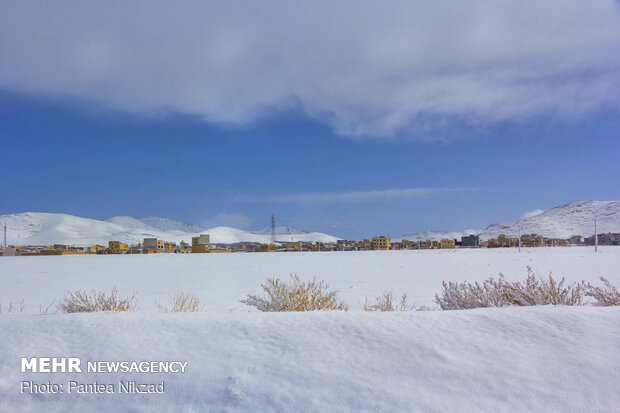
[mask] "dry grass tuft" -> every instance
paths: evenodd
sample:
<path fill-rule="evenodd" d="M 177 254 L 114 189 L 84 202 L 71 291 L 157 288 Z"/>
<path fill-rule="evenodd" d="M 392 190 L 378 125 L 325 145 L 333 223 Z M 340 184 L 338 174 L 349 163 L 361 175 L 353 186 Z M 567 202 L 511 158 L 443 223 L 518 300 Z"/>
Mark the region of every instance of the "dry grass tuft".
<path fill-rule="evenodd" d="M 498 280 L 490 278 L 481 284 L 477 283 L 442 282 L 444 290 L 441 297 L 435 295 L 435 301 L 444 310 L 467 309 L 486 307 L 501 307 L 509 305 L 525 306 L 542 305 L 568 305 L 573 306 L 582 304 L 587 291 L 591 286 L 584 281 L 565 286 L 565 278 L 557 282 L 550 274 L 547 280 L 536 278 L 532 269 L 527 266 L 528 274 L 525 282 L 507 282 L 501 273 Z"/>
<path fill-rule="evenodd" d="M 19 307 L 14 307 L 12 301 L 9 302 L 9 305 L 7 310 L 7 314 L 16 313 L 23 313 L 24 309 L 24 299 L 19 300 Z M 2 306 L 0 303 L 0 314 L 2 314 Z"/>
<path fill-rule="evenodd" d="M 396 303 L 394 296 L 394 290 L 385 290 L 381 297 L 376 297 L 375 304 L 372 304 L 368 298 L 366 297 L 364 304 L 362 304 L 363 311 L 379 311 L 383 312 L 400 311 L 407 311 L 407 306 L 406 302 L 407 298 L 407 294 L 405 292 L 402 296 L 400 302 Z"/>
<path fill-rule="evenodd" d="M 45 315 L 48 314 L 49 310 L 52 306 L 53 304 L 53 300 L 50 304 L 45 307 L 42 307 L 44 306 L 40 304 L 40 313 L 41 315 Z"/>
<path fill-rule="evenodd" d="M 616 306 L 620 305 L 620 293 L 617 288 L 610 281 L 603 277 L 599 277 L 603 283 L 603 287 L 597 286 L 590 286 L 589 290 L 586 293 L 587 296 L 590 296 L 597 300 L 601 305 L 606 306 Z"/>
<path fill-rule="evenodd" d="M 317 281 L 315 277 L 312 281 L 305 282 L 300 280 L 299 276 L 291 274 L 291 280 L 288 284 L 277 278 L 267 278 L 266 284 L 260 284 L 265 293 L 263 296 L 248 295 L 247 299 L 241 301 L 244 303 L 256 307 L 261 311 L 268 312 L 305 311 L 328 310 L 342 310 L 347 311 L 350 307 L 343 302 L 337 299 L 337 290 L 330 290 L 328 285 L 323 281 Z"/>
<path fill-rule="evenodd" d="M 57 309 L 64 313 L 88 312 L 111 311 L 115 311 L 119 312 L 128 311 L 136 311 L 138 306 L 138 302 L 135 291 L 130 297 L 123 298 L 119 297 L 115 286 L 109 295 L 103 292 L 98 292 L 93 289 L 90 293 L 86 291 L 78 290 L 72 292 L 68 292 L 61 303 L 57 305 Z"/>
<path fill-rule="evenodd" d="M 173 313 L 180 312 L 200 312 L 200 302 L 199 298 L 195 295 L 191 293 L 186 293 L 182 291 L 178 291 L 172 295 L 171 300 L 171 304 L 170 308 L 159 303 L 157 303 L 159 310 L 166 313 L 173 312 Z"/>

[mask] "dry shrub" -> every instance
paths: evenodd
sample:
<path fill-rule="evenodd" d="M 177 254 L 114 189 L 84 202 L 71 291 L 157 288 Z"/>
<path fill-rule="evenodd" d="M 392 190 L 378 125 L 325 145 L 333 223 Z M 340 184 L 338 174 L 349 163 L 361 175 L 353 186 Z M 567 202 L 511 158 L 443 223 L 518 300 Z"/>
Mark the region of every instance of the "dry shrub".
<path fill-rule="evenodd" d="M 45 307 L 42 307 L 44 306 L 40 304 L 40 313 L 41 315 L 45 315 L 48 314 L 49 310 L 52 306 L 53 305 L 53 301 Z"/>
<path fill-rule="evenodd" d="M 266 295 L 261 296 L 249 295 L 242 303 L 257 307 L 260 311 L 269 312 L 305 311 L 328 310 L 342 310 L 346 311 L 350 308 L 344 302 L 337 299 L 337 290 L 330 290 L 328 285 L 323 281 L 317 281 L 316 277 L 311 281 L 305 282 L 300 280 L 299 276 L 291 274 L 291 280 L 288 284 L 277 278 L 267 278 L 266 284 L 260 284 Z"/>
<path fill-rule="evenodd" d="M 394 297 L 394 290 L 385 290 L 381 297 L 376 297 L 375 304 L 372 304 L 368 298 L 366 297 L 365 301 L 362 307 L 364 311 L 379 311 L 383 312 L 398 311 L 407 311 L 407 306 L 406 304 L 407 294 L 403 292 L 400 302 L 396 303 Z"/>
<path fill-rule="evenodd" d="M 7 311 L 8 314 L 13 313 L 18 313 L 16 312 L 23 313 L 24 309 L 24 299 L 21 299 L 19 303 L 19 307 L 18 308 L 14 307 L 12 301 L 9 302 L 9 305 Z M 2 312 L 2 306 L 0 303 L 0 315 Z"/>
<path fill-rule="evenodd" d="M 565 278 L 558 282 L 549 273 L 548 280 L 536 278 L 532 269 L 527 266 L 528 274 L 525 282 L 508 282 L 501 273 L 498 280 L 491 278 L 487 279 L 481 284 L 477 282 L 473 283 L 442 282 L 444 290 L 441 297 L 435 295 L 435 301 L 444 310 L 467 309 L 486 307 L 501 307 L 509 305 L 526 306 L 551 304 L 556 305 L 581 305 L 588 289 L 592 287 L 584 281 L 565 286 Z"/>
<path fill-rule="evenodd" d="M 115 286 L 109 295 L 103 292 L 98 292 L 94 289 L 90 292 L 79 290 L 68 292 L 61 303 L 57 305 L 58 310 L 64 313 L 87 312 L 110 311 L 136 311 L 138 306 L 138 302 L 135 291 L 130 297 L 123 298 L 119 297 Z"/>
<path fill-rule="evenodd" d="M 527 269 L 528 275 L 524 283 L 518 282 L 504 282 L 504 294 L 506 301 L 510 304 L 521 306 L 544 305 L 550 304 L 555 305 L 567 305 L 572 306 L 581 305 L 589 285 L 584 281 L 564 286 L 565 280 L 563 277 L 558 284 L 549 273 L 548 280 L 543 279 L 537 280 L 533 273 L 533 271 L 528 265 Z"/>
<path fill-rule="evenodd" d="M 195 295 L 191 293 L 186 293 L 182 291 L 178 291 L 171 296 L 171 304 L 170 308 L 159 303 L 157 303 L 159 310 L 166 313 L 173 312 L 196 312 L 200 311 L 200 302 L 199 298 Z"/>
<path fill-rule="evenodd" d="M 597 286 L 590 286 L 589 290 L 586 293 L 587 296 L 590 296 L 597 300 L 601 305 L 606 306 L 616 306 L 620 305 L 620 293 L 614 285 L 610 283 L 610 281 L 603 277 L 599 277 L 603 283 L 603 287 Z"/>

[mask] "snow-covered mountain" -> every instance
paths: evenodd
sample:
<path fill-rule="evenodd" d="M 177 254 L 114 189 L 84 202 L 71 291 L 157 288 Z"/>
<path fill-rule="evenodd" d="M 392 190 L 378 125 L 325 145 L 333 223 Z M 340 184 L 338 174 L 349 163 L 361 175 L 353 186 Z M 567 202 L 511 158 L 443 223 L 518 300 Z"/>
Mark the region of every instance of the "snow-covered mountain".
<path fill-rule="evenodd" d="M 610 232 L 620 232 L 620 201 L 578 201 L 533 214 L 529 214 L 518 220 L 501 224 L 490 225 L 486 230 L 467 229 L 463 231 L 429 231 L 421 233 L 413 233 L 397 237 L 392 237 L 393 242 L 405 239 L 416 241 L 419 234 L 422 240 L 460 239 L 464 236 L 478 234 L 484 240 L 496 237 L 501 234 L 517 237 L 520 229 L 522 234 L 538 234 L 554 238 L 568 238 L 573 235 L 590 236 L 594 234 L 594 220 L 597 219 L 597 228 L 599 233 Z"/>
<path fill-rule="evenodd" d="M 147 224 L 152 227 L 165 232 L 174 230 L 189 233 L 197 233 L 206 231 L 205 227 L 202 227 L 187 223 L 173 220 L 167 218 L 159 217 L 148 217 L 140 219 L 140 221 Z"/>
<path fill-rule="evenodd" d="M 547 237 L 562 238 L 567 238 L 573 235 L 590 236 L 594 234 L 594 220 L 597 219 L 597 228 L 599 233 L 610 232 L 620 232 L 620 201 L 578 201 L 553 208 L 535 215 L 520 219 L 515 221 L 489 227 L 480 233 L 482 239 L 497 237 L 500 233 L 509 236 L 517 236 L 520 228 L 521 234 L 541 234 Z"/>
<path fill-rule="evenodd" d="M 142 242 L 144 238 L 151 237 L 178 242 L 182 240 L 190 243 L 191 237 L 202 233 L 209 234 L 212 243 L 259 242 L 270 243 L 271 233 L 266 234 L 255 233 L 229 227 L 217 227 L 208 229 L 164 218 L 152 217 L 141 219 L 125 216 L 117 216 L 104 221 L 63 214 L 28 212 L 0 216 L 0 224 L 6 223 L 7 229 L 7 243 L 11 245 L 47 245 L 56 243 L 61 244 L 84 246 L 99 244 L 105 245 L 111 240 L 132 243 Z M 278 241 L 311 241 L 334 242 L 339 238 L 317 232 L 309 233 L 299 230 L 297 233 L 283 233 L 276 237 Z"/>

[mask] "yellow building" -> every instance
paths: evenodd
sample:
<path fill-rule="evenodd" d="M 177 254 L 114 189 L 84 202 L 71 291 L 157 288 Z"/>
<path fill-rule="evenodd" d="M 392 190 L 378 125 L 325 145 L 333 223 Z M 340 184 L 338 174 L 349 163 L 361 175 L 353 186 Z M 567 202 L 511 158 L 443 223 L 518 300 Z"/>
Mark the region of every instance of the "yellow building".
<path fill-rule="evenodd" d="M 300 241 L 296 242 L 293 242 L 285 243 L 284 248 L 288 251 L 302 251 L 302 242 Z"/>
<path fill-rule="evenodd" d="M 122 254 L 127 253 L 128 249 L 128 243 L 122 243 L 118 241 L 109 241 L 108 249 L 109 253 L 114 254 Z"/>
<path fill-rule="evenodd" d="M 422 240 L 424 241 L 420 241 L 420 249 L 433 249 L 435 241 L 429 240 Z"/>
<path fill-rule="evenodd" d="M 275 252 L 276 250 L 276 246 L 273 244 L 264 244 L 260 243 L 258 247 L 258 252 Z"/>
<path fill-rule="evenodd" d="M 207 245 L 210 244 L 210 236 L 207 234 L 201 234 L 201 235 L 194 237 L 192 237 L 192 247 L 197 246 Z"/>
<path fill-rule="evenodd" d="M 532 234 L 530 235 L 523 235 L 522 238 L 522 245 L 526 247 L 539 247 L 544 246 L 544 237 L 541 235 Z"/>
<path fill-rule="evenodd" d="M 100 245 L 94 245 L 88 248 L 89 253 L 103 253 L 103 250 L 104 252 L 106 248 L 104 246 Z"/>
<path fill-rule="evenodd" d="M 442 239 L 441 242 L 441 249 L 454 249 L 455 247 L 455 240 L 453 239 Z"/>
<path fill-rule="evenodd" d="M 208 234 L 201 234 L 201 235 L 194 237 L 192 237 L 192 250 L 191 248 L 192 253 L 203 253 L 207 252 L 210 246 L 210 238 Z"/>
<path fill-rule="evenodd" d="M 402 241 L 402 249 L 415 249 L 417 248 L 417 244 L 415 241 L 407 240 L 406 239 Z"/>
<path fill-rule="evenodd" d="M 375 250 L 389 250 L 391 246 L 390 238 L 385 236 L 379 236 L 377 237 L 373 237 L 372 240 L 372 249 Z"/>

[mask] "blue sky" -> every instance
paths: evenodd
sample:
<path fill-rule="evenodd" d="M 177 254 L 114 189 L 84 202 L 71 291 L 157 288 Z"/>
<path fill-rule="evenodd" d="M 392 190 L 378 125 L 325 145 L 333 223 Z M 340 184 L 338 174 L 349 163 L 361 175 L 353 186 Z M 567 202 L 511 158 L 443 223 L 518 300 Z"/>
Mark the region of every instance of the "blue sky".
<path fill-rule="evenodd" d="M 533 209 L 545 209 L 579 199 L 617 199 L 620 187 L 614 176 L 620 176 L 619 117 L 607 114 L 565 124 L 542 121 L 497 125 L 476 136 L 447 143 L 410 141 L 405 138 L 356 140 L 334 135 L 326 126 L 292 113 L 243 127 L 218 127 L 187 116 L 152 119 L 115 113 L 94 113 L 76 105 L 5 94 L 0 95 L 0 132 L 3 142 L 3 162 L 5 173 L 1 214 L 28 211 L 59 212 L 100 219 L 117 215 L 162 216 L 208 226 L 224 224 L 253 228 L 268 227 L 271 213 L 275 213 L 279 223 L 356 238 L 382 233 L 396 235 L 420 231 L 477 228 L 514 219 Z M 365 193 L 369 191 L 404 190 L 413 188 L 431 189 L 428 193 Z"/>
<path fill-rule="evenodd" d="M 219 4 L 190 3 L 181 7 L 155 1 L 148 13 L 133 3 L 114 8 L 102 2 L 68 2 L 63 10 L 47 4 L 0 2 L 0 55 L 4 56 L 0 71 L 0 128 L 3 174 L 0 214 L 29 211 L 59 212 L 100 219 L 118 215 L 161 216 L 206 226 L 227 225 L 251 229 L 268 227 L 273 212 L 279 223 L 353 239 L 383 234 L 394 236 L 429 230 L 481 229 L 490 224 L 516 219 L 528 211 L 549 208 L 580 199 L 617 200 L 620 193 L 620 74 L 620 19 L 615 2 L 546 4 L 472 2 L 465 7 L 458 2 L 427 7 L 415 2 L 395 2 L 392 8 L 381 8 L 374 2 L 356 2 L 353 15 L 345 2 L 315 8 L 274 1 L 234 8 Z"/>

